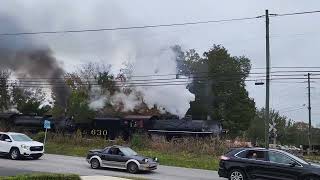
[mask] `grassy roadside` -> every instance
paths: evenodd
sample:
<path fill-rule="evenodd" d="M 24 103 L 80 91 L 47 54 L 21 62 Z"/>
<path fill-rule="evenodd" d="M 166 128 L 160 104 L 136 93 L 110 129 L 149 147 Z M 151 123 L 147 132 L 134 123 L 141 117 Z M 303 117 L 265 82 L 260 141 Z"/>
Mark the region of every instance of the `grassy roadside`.
<path fill-rule="evenodd" d="M 41 174 L 35 173 L 37 174 L 32 174 L 20 175 L 16 176 L 2 177 L 0 175 L 0 180 L 45 180 L 78 180 L 82 179 L 77 175 L 61 174 Z"/>
<path fill-rule="evenodd" d="M 152 150 L 137 150 L 135 149 L 138 153 L 146 156 L 153 157 L 157 157 L 159 160 L 161 165 L 176 166 L 189 168 L 193 168 L 211 170 L 217 170 L 218 166 L 218 158 L 210 155 L 196 155 L 189 153 L 182 152 L 176 153 L 171 153 L 163 152 Z M 90 149 L 104 148 L 103 147 L 91 146 L 85 146 L 66 144 L 57 143 L 51 142 L 47 142 L 45 149 L 46 153 L 55 154 L 75 156 L 80 156 L 85 157 Z"/>
<path fill-rule="evenodd" d="M 310 155 L 312 156 L 304 156 L 304 160 L 305 159 L 308 161 L 315 163 L 320 163 L 320 156 Z"/>

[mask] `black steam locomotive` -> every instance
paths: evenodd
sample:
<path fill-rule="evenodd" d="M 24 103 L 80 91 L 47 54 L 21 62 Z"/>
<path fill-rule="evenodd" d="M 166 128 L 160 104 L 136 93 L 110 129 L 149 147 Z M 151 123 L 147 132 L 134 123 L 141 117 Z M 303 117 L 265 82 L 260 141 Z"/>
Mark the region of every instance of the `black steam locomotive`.
<path fill-rule="evenodd" d="M 89 123 L 76 123 L 74 119 L 71 117 L 59 119 L 55 119 L 50 116 L 42 116 L 11 113 L 2 113 L 0 116 L 0 121 L 5 122 L 9 127 L 24 131 L 28 131 L 34 133 L 41 131 L 43 131 L 43 124 L 45 120 L 51 121 L 51 131 L 69 133 L 73 133 L 79 129 L 84 135 L 97 136 L 102 136 L 109 139 L 113 139 L 117 137 L 122 137 L 127 140 L 133 133 L 146 133 L 150 135 L 155 134 L 165 136 L 166 138 L 190 136 L 200 137 L 213 136 L 219 136 L 222 132 L 222 125 L 217 121 L 209 120 L 211 121 L 203 120 L 193 120 L 190 118 L 186 118 L 180 119 L 173 116 L 170 117 L 148 116 L 131 115 L 120 117 L 97 117 L 90 120 Z"/>

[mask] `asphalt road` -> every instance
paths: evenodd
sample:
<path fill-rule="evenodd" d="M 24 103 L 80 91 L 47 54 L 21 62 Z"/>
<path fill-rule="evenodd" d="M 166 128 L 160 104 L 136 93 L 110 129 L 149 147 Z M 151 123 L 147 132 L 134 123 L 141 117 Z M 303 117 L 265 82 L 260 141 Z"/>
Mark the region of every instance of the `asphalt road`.
<path fill-rule="evenodd" d="M 213 171 L 205 170 L 194 169 L 164 166 L 160 165 L 156 171 L 150 172 L 144 172 L 137 174 L 130 174 L 122 170 L 108 169 L 103 169 L 95 170 L 91 169 L 89 164 L 85 160 L 84 158 L 67 156 L 55 155 L 47 154 L 38 160 L 21 160 L 15 161 L 8 159 L 4 158 L 0 158 L 0 176 L 14 175 L 17 174 L 37 172 L 62 173 L 69 173 L 78 174 L 83 176 L 94 175 L 119 176 L 120 177 L 139 177 L 149 179 L 162 180 L 166 179 L 167 180 L 224 180 L 219 178 L 217 172 Z"/>
<path fill-rule="evenodd" d="M 0 170 L 0 176 L 13 176 L 21 174 L 24 174 L 37 173 L 34 171 L 25 170 L 13 168 L 2 167 L 1 165 Z"/>

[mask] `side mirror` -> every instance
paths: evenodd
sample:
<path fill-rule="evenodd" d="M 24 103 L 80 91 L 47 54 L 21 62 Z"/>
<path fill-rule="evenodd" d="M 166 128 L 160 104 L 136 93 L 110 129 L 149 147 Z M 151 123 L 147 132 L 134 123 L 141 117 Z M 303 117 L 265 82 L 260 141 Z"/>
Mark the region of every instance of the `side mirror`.
<path fill-rule="evenodd" d="M 290 167 L 294 167 L 298 165 L 296 162 L 291 162 L 290 165 Z"/>
<path fill-rule="evenodd" d="M 5 139 L 5 142 L 13 142 L 9 139 Z"/>
<path fill-rule="evenodd" d="M 121 156 L 123 156 L 125 155 L 121 152 L 117 153 Z"/>

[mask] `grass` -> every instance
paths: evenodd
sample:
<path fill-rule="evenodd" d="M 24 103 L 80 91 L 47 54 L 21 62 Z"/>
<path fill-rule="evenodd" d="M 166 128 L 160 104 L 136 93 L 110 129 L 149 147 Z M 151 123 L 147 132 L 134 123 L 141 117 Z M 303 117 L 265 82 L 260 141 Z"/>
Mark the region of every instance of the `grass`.
<path fill-rule="evenodd" d="M 189 168 L 193 168 L 211 170 L 217 170 L 219 162 L 217 157 L 209 155 L 200 155 L 202 154 L 197 155 L 189 153 L 184 152 L 171 154 L 172 153 L 166 153 L 149 150 L 142 150 L 138 153 L 151 157 L 157 157 L 159 160 L 160 164 L 165 165 L 172 166 L 176 166 Z"/>
<path fill-rule="evenodd" d="M 129 176 L 131 177 L 123 176 L 113 176 L 115 177 L 127 179 L 136 180 L 148 180 L 146 178 L 138 177 L 133 177 Z"/>
<path fill-rule="evenodd" d="M 30 174 L 14 176 L 4 177 L 0 177 L 0 180 L 78 180 L 82 179 L 77 175 L 67 174 L 39 174 L 35 173 L 37 174 Z"/>
<path fill-rule="evenodd" d="M 320 162 L 320 156 L 316 156 L 315 155 L 311 156 L 304 156 L 304 160 L 305 159 L 312 162 L 318 162 L 316 163 Z"/>
<path fill-rule="evenodd" d="M 151 157 L 157 157 L 161 165 L 176 166 L 189 168 L 193 168 L 211 170 L 217 170 L 218 166 L 218 159 L 216 156 L 208 155 L 195 154 L 183 152 L 177 153 L 171 153 L 163 152 L 152 150 L 138 150 L 137 151 L 139 154 Z M 77 146 L 70 144 L 64 144 L 52 142 L 48 141 L 45 148 L 46 153 L 55 154 L 75 156 L 80 156 L 85 157 L 90 149 L 104 148 L 102 146 L 99 147 L 95 146 L 83 146 L 77 145 Z"/>
<path fill-rule="evenodd" d="M 157 157 L 161 165 L 176 166 L 181 167 L 202 169 L 211 170 L 217 170 L 219 165 L 218 157 L 226 152 L 229 146 L 225 142 L 215 138 L 207 138 L 203 139 L 191 138 L 185 138 L 174 140 L 168 142 L 163 138 L 159 137 L 155 137 L 151 139 L 142 135 L 135 134 L 130 141 L 126 142 L 120 139 L 116 139 L 115 141 L 107 141 L 101 138 L 92 138 L 88 139 L 82 136 L 81 133 L 77 133 L 70 136 L 66 136 L 59 134 L 51 134 L 48 139 L 45 149 L 46 153 L 65 155 L 85 157 L 90 149 L 97 149 L 116 144 L 123 145 L 125 144 L 130 146 L 140 154 L 150 157 Z M 306 159 L 315 162 L 320 161 L 320 156 L 307 156 Z M 40 141 L 43 135 L 39 134 L 39 139 Z"/>
<path fill-rule="evenodd" d="M 126 141 L 126 142 L 119 138 L 113 141 L 107 141 L 102 138 L 95 138 L 82 136 L 81 131 L 75 133 L 69 136 L 57 133 L 52 133 L 48 134 L 45 150 L 46 153 L 55 154 L 75 156 L 85 157 L 89 150 L 103 148 L 114 144 L 130 146 L 140 154 L 150 157 L 157 157 L 161 165 L 175 166 L 211 170 L 218 170 L 218 156 L 225 153 L 227 146 L 224 141 L 222 141 L 216 138 L 185 138 L 168 141 L 162 137 L 155 137 L 149 138 L 145 135 L 141 134 L 134 134 L 130 141 Z M 44 133 L 39 133 L 32 138 L 39 141 L 43 140 Z"/>
<path fill-rule="evenodd" d="M 90 149 L 97 149 L 100 147 L 84 146 L 77 146 L 66 144 L 55 143 L 51 142 L 47 142 L 45 146 L 45 153 L 54 154 L 66 155 L 73 156 L 80 156 L 85 157 Z M 100 148 L 102 148 L 101 146 Z"/>

